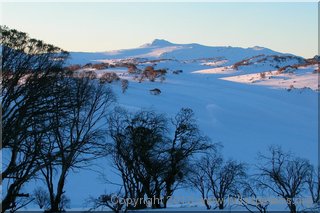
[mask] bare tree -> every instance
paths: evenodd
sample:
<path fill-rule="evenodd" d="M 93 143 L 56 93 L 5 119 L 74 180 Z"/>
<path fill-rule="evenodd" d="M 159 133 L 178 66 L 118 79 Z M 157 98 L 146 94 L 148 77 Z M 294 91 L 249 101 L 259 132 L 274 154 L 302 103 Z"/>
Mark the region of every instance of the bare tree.
<path fill-rule="evenodd" d="M 109 118 L 109 132 L 114 142 L 113 160 L 115 167 L 121 174 L 125 193 L 125 197 L 136 199 L 144 200 L 144 196 L 152 197 L 155 196 L 159 197 L 159 188 L 162 184 L 161 178 L 164 168 L 164 162 L 161 149 L 165 144 L 166 120 L 163 115 L 159 115 L 151 111 L 141 111 L 134 114 L 131 114 L 122 109 L 118 108 Z M 139 202 L 138 206 L 129 206 L 128 208 L 142 209 L 146 207 L 146 202 Z"/>
<path fill-rule="evenodd" d="M 127 79 L 122 79 L 121 81 L 122 93 L 125 93 L 128 88 L 129 82 Z"/>
<path fill-rule="evenodd" d="M 319 206 L 320 206 L 320 169 L 319 165 L 318 168 L 315 168 L 312 166 L 309 173 L 307 177 L 307 183 L 308 189 L 312 198 L 313 203 Z"/>
<path fill-rule="evenodd" d="M 199 191 L 201 195 L 203 201 L 205 205 L 208 210 L 211 209 L 211 205 L 209 203 L 210 189 L 209 182 L 207 178 L 206 173 L 201 169 L 200 169 L 195 165 L 191 172 L 189 174 L 187 178 L 187 184 L 190 184 L 191 187 Z"/>
<path fill-rule="evenodd" d="M 202 136 L 196 124 L 192 110 L 188 109 L 182 109 L 172 121 L 173 127 L 175 129 L 173 139 L 171 139 L 169 130 L 171 126 L 168 120 L 164 115 L 158 114 L 152 111 L 143 111 L 135 113 L 129 113 L 121 109 L 117 109 L 109 119 L 109 133 L 114 141 L 113 162 L 116 169 L 121 175 L 124 187 L 125 197 L 136 198 L 143 201 L 145 196 L 153 200 L 152 205 L 153 208 L 160 208 L 165 207 L 168 200 L 172 194 L 185 179 L 190 166 L 190 162 L 194 154 L 205 151 L 207 149 L 212 147 L 207 137 Z M 146 203 L 140 201 L 138 206 L 128 208 L 146 208 Z"/>
<path fill-rule="evenodd" d="M 217 205 L 219 209 L 224 209 L 225 207 L 226 201 L 228 196 L 230 195 L 234 195 L 235 190 L 239 187 L 239 184 L 242 178 L 245 177 L 245 169 L 243 164 L 232 160 L 228 160 L 223 166 L 219 168 L 217 172 L 212 171 L 208 172 L 209 180 L 211 185 L 211 189 L 215 198 Z"/>
<path fill-rule="evenodd" d="M 212 195 L 210 182 L 208 174 L 209 173 L 217 168 L 221 165 L 222 159 L 220 155 L 218 154 L 216 150 L 213 152 L 209 152 L 211 153 L 206 156 L 201 158 L 198 161 L 194 162 L 190 170 L 189 174 L 187 178 L 186 184 L 199 191 L 202 197 L 202 199 L 205 205 L 208 210 L 212 207 L 209 202 L 209 200 Z"/>
<path fill-rule="evenodd" d="M 210 149 L 214 148 L 216 144 L 211 143 L 210 139 L 206 136 L 202 135 L 196 122 L 194 113 L 192 109 L 188 108 L 182 108 L 177 114 L 171 121 L 174 131 L 173 136 L 168 145 L 166 153 L 168 154 L 167 159 L 168 159 L 166 164 L 168 168 L 165 177 L 165 192 L 163 195 L 163 203 L 165 208 L 167 206 L 167 202 L 177 188 L 185 179 L 189 170 L 189 166 L 191 162 L 193 156 L 198 153 L 203 153 Z"/>
<path fill-rule="evenodd" d="M 106 206 L 107 209 L 111 209 L 113 212 L 118 213 L 123 212 L 127 212 L 127 209 L 125 204 L 122 199 L 124 199 L 122 192 L 121 194 L 121 189 L 117 192 L 119 193 L 109 194 L 105 194 L 101 195 L 97 198 L 92 198 L 94 197 L 89 198 L 88 203 L 94 206 L 89 210 L 95 210 L 93 211 L 99 210 L 103 211 Z"/>
<path fill-rule="evenodd" d="M 49 195 L 47 191 L 43 188 L 42 187 L 38 187 L 33 191 L 34 203 L 36 203 L 39 207 L 41 209 L 45 209 L 49 207 L 50 201 Z"/>
<path fill-rule="evenodd" d="M 241 203 L 239 204 L 248 210 L 248 211 L 253 213 L 254 212 L 266 213 L 270 204 L 271 203 L 260 195 L 263 195 L 263 192 L 256 183 L 256 179 L 250 178 L 249 180 L 242 182 L 241 186 L 237 190 L 238 192 L 233 196 Z"/>
<path fill-rule="evenodd" d="M 231 160 L 224 162 L 220 154 L 215 150 L 214 152 L 210 152 L 195 162 L 192 174 L 188 179 L 189 183 L 200 192 L 207 208 L 207 209 L 212 208 L 208 202 L 209 195 L 214 197 L 216 207 L 214 208 L 224 209 L 226 205 L 226 201 L 229 196 L 234 196 L 240 185 L 244 177 L 246 177 L 245 168 L 244 164 Z"/>
<path fill-rule="evenodd" d="M 33 177 L 40 170 L 43 165 L 37 164 L 39 153 L 44 145 L 43 140 L 44 133 L 53 128 L 52 126 L 46 123 L 46 119 L 52 115 L 52 96 L 54 91 L 63 96 L 64 90 L 57 82 L 61 79 L 63 72 L 62 67 L 66 58 L 68 53 L 58 48 L 35 39 L 29 38 L 27 34 L 19 31 L 10 29 L 6 27 L 1 27 L 1 39 L 0 37 L 2 52 L 2 82 L 1 87 L 2 97 L 1 101 L 2 111 L 2 143 L 1 150 L 9 156 L 8 160 L 3 162 L 2 179 L 8 187 L 3 190 L 5 193 L 2 200 L 2 211 L 19 208 L 16 202 L 17 198 L 22 197 L 28 197 L 29 194 L 21 192 L 22 186 Z"/>
<path fill-rule="evenodd" d="M 91 160 L 105 155 L 106 148 L 105 137 L 106 131 L 100 123 L 108 111 L 108 109 L 114 100 L 114 96 L 111 90 L 102 85 L 95 82 L 87 78 L 67 78 L 70 93 L 66 94 L 67 99 L 73 106 L 67 114 L 63 115 L 56 113 L 54 118 L 48 120 L 51 123 L 55 123 L 53 130 L 46 133 L 46 139 L 49 145 L 47 149 L 42 150 L 40 164 L 45 164 L 45 167 L 41 168 L 41 172 L 47 186 L 50 198 L 50 211 L 55 212 L 62 211 L 66 205 L 62 205 L 63 199 L 65 195 L 64 187 L 67 176 L 71 169 L 80 169 L 86 166 L 90 165 Z M 60 153 L 55 161 L 49 161 L 52 157 L 52 153 Z M 58 176 L 57 184 L 55 184 L 54 177 Z M 55 110 L 60 111 L 59 105 Z M 59 96 L 54 99 L 58 100 Z"/>
<path fill-rule="evenodd" d="M 259 187 L 262 187 L 270 191 L 274 194 L 284 199 L 291 213 L 297 212 L 296 200 L 301 194 L 305 188 L 306 183 L 308 175 L 310 171 L 310 165 L 308 160 L 296 157 L 289 153 L 286 153 L 279 147 L 274 146 L 269 148 L 270 156 L 260 155 L 259 173 L 257 175 L 259 183 Z"/>
<path fill-rule="evenodd" d="M 70 205 L 71 201 L 69 197 L 67 197 L 64 193 L 61 197 L 60 202 L 58 206 L 59 212 L 66 211 L 64 210 L 70 208 Z"/>

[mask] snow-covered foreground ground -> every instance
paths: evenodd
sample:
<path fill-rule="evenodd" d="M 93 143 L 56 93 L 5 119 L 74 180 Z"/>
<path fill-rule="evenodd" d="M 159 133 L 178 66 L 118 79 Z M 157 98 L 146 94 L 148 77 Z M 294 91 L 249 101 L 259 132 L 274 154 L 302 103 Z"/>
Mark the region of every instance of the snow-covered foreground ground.
<path fill-rule="evenodd" d="M 195 111 L 201 130 L 211 138 L 213 142 L 221 142 L 224 146 L 223 153 L 226 158 L 234 158 L 250 164 L 256 163 L 257 153 L 265 151 L 267 147 L 273 144 L 281 145 L 286 150 L 290 151 L 307 158 L 314 163 L 317 161 L 318 135 L 317 115 L 318 111 L 318 93 L 311 90 L 293 90 L 289 92 L 284 89 L 271 89 L 267 87 L 235 83 L 223 80 L 215 75 L 202 75 L 185 72 L 180 75 L 171 75 L 164 83 L 156 82 L 148 82 L 138 83 L 131 80 L 128 90 L 125 94 L 121 94 L 119 82 L 111 86 L 118 95 L 118 104 L 129 109 L 152 109 L 172 116 L 182 107 L 190 107 Z M 106 192 L 112 192 L 112 186 L 99 182 L 98 176 L 89 171 L 82 171 L 78 174 L 71 174 L 67 184 L 66 192 L 71 192 L 73 206 L 77 207 L 81 206 L 83 201 L 89 194 L 96 195 Z M 114 174 L 110 170 L 106 159 L 103 164 L 99 163 L 107 177 L 113 179 Z M 158 96 L 150 95 L 149 90 L 157 87 L 163 92 Z M 185 66 L 184 70 L 189 69 Z"/>
<path fill-rule="evenodd" d="M 201 61 L 172 61 L 158 62 L 155 68 L 169 68 L 168 73 L 164 82 L 157 81 L 153 82 L 146 80 L 140 83 L 128 77 L 122 77 L 129 80 L 129 87 L 126 93 L 122 94 L 120 82 L 111 83 L 110 85 L 117 95 L 117 104 L 131 110 L 150 109 L 172 116 L 176 114 L 180 108 L 185 107 L 193 108 L 201 131 L 212 139 L 212 142 L 220 142 L 224 147 L 222 151 L 225 158 L 230 158 L 242 161 L 252 166 L 257 162 L 257 152 L 265 152 L 270 145 L 281 145 L 284 150 L 291 151 L 301 157 L 309 159 L 315 165 L 318 159 L 318 97 L 319 93 L 315 91 L 318 87 L 318 74 L 312 74 L 314 68 L 310 68 L 300 73 L 293 74 L 269 75 L 276 76 L 269 79 L 268 73 L 265 80 L 261 80 L 258 72 L 247 74 L 243 71 L 228 70 L 224 72 L 221 63 L 205 63 Z M 88 170 L 81 170 L 69 174 L 66 185 L 66 195 L 71 198 L 71 205 L 73 209 L 82 209 L 86 200 L 90 195 L 97 196 L 104 193 L 113 192 L 117 187 L 104 183 L 99 174 Z M 118 182 L 120 178 L 116 176 L 107 159 L 100 159 L 92 169 L 104 174 L 113 181 Z M 196 201 L 187 203 L 170 204 L 169 210 L 205 210 L 204 205 Z M 180 189 L 173 195 L 178 196 L 190 195 L 199 199 L 198 194 L 190 189 Z M 161 95 L 153 95 L 148 91 L 158 87 L 161 91 Z M 292 83 L 297 88 L 309 87 L 312 89 L 297 89 L 287 90 Z M 163 48 L 159 51 L 151 50 L 157 56 L 163 54 Z M 183 48 L 171 48 L 169 54 L 174 50 L 181 52 Z M 172 74 L 173 70 L 184 70 L 179 74 Z M 123 69 L 113 70 L 104 70 L 124 73 Z M 225 60 L 225 66 L 231 66 Z M 273 70 L 268 67 L 265 71 Z M 40 181 L 35 185 L 42 185 Z M 149 55 L 145 52 L 139 54 Z M 234 58 L 240 58 L 237 54 Z M 259 68 L 259 72 L 264 69 Z"/>

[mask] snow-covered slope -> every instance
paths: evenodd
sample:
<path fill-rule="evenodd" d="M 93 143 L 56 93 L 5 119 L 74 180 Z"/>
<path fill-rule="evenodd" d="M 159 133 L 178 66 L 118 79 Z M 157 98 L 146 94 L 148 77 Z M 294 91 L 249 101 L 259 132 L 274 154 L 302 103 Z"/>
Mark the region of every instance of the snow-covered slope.
<path fill-rule="evenodd" d="M 319 90 L 318 74 L 314 71 L 317 69 L 317 65 L 310 65 L 312 66 L 300 67 L 297 69 L 292 69 L 286 72 L 272 71 L 267 72 L 238 75 L 227 77 L 221 79 L 225 80 L 242 83 L 251 84 L 262 85 L 274 88 L 283 88 L 289 91 L 296 88 L 302 88 L 315 90 Z"/>

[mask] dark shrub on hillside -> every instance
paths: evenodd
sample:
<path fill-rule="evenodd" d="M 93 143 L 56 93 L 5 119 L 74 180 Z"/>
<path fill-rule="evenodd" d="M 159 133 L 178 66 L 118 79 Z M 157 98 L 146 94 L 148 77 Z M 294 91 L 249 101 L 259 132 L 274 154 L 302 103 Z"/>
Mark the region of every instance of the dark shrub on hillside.
<path fill-rule="evenodd" d="M 147 66 L 144 70 L 141 77 L 143 78 L 147 78 L 151 81 L 154 82 L 156 78 L 163 76 L 167 73 L 167 70 L 165 69 L 161 69 L 155 70 L 153 66 Z"/>
<path fill-rule="evenodd" d="M 154 95 L 159 95 L 161 92 L 161 90 L 157 88 L 153 88 L 155 89 L 150 90 L 150 93 Z"/>
<path fill-rule="evenodd" d="M 264 79 L 266 77 L 266 73 L 262 72 L 260 74 L 260 78 Z"/>
<path fill-rule="evenodd" d="M 106 69 L 110 66 L 109 65 L 108 63 L 99 63 L 97 64 L 93 64 L 92 67 L 93 68 L 97 70 L 101 70 Z"/>
<path fill-rule="evenodd" d="M 71 71 L 71 72 L 81 69 L 81 66 L 78 64 L 74 64 L 76 65 L 72 65 L 65 67 L 66 72 L 67 71 Z"/>
<path fill-rule="evenodd" d="M 112 72 L 107 72 L 103 74 L 100 78 L 100 83 L 105 83 L 105 82 L 109 83 L 113 83 L 111 82 L 120 80 L 119 76 L 116 73 Z"/>
<path fill-rule="evenodd" d="M 179 74 L 183 72 L 182 70 L 176 70 L 171 73 L 175 74 Z"/>
<path fill-rule="evenodd" d="M 137 72 L 138 69 L 135 64 L 128 64 L 127 66 L 128 70 L 128 74 L 129 73 L 133 74 Z"/>

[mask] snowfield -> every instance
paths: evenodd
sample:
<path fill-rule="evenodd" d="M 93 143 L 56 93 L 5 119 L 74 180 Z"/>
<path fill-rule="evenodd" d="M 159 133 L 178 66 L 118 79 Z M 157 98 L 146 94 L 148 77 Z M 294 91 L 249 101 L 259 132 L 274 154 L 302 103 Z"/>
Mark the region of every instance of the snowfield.
<path fill-rule="evenodd" d="M 230 67 L 231 66 L 228 66 L 224 67 L 218 67 L 209 69 L 205 69 L 192 72 L 194 73 L 207 74 L 231 74 L 235 73 L 235 70 Z"/>
<path fill-rule="evenodd" d="M 115 72 L 122 78 L 129 79 L 129 87 L 126 93 L 122 93 L 120 81 L 109 84 L 117 95 L 117 104 L 131 110 L 152 109 L 173 117 L 181 107 L 188 107 L 193 109 L 202 132 L 210 137 L 213 142 L 220 142 L 224 147 L 222 151 L 226 159 L 230 158 L 242 161 L 253 167 L 257 160 L 258 151 L 264 153 L 271 144 L 281 145 L 284 150 L 291 151 L 301 157 L 307 158 L 315 165 L 318 159 L 318 103 L 319 89 L 318 74 L 314 72 L 318 65 L 312 65 L 298 68 L 291 73 L 279 73 L 276 66 L 282 67 L 299 63 L 301 58 L 260 47 L 246 48 L 220 47 L 209 47 L 196 44 L 175 44 L 162 40 L 156 40 L 152 43 L 133 49 L 99 53 L 72 53 L 68 64 L 81 64 L 106 62 L 111 63 L 116 61 L 137 59 L 137 68 L 142 69 L 151 64 L 157 69 L 165 68 L 168 70 L 163 83 L 157 78 L 154 83 L 146 79 L 140 83 L 134 78 L 134 74 L 129 74 L 126 67 L 118 67 L 99 70 L 92 69 L 79 71 L 92 71 L 97 73 L 98 79 L 104 72 Z M 73 209 L 86 209 L 84 204 L 89 195 L 95 196 L 112 191 L 118 188 L 109 184 L 105 184 L 98 173 L 94 173 L 90 170 L 81 170 L 70 173 L 66 186 L 66 195 L 71 198 L 71 205 Z M 110 166 L 108 159 L 99 159 L 91 170 L 97 170 L 113 181 L 120 182 L 119 178 Z M 168 205 L 170 210 L 205 210 L 204 204 L 195 201 Z M 193 195 L 200 200 L 198 193 L 189 189 L 181 189 L 176 192 L 174 196 Z M 233 65 L 237 62 L 254 57 L 260 56 L 245 63 L 236 69 Z M 161 90 L 161 95 L 153 95 L 148 91 L 156 88 Z M 285 57 L 281 62 L 274 61 L 274 55 Z M 226 207 L 226 211 L 240 209 L 236 207 Z M 170 59 L 154 62 L 149 61 L 155 59 Z M 281 210 L 285 208 L 280 206 L 274 210 Z M 177 70 L 183 70 L 178 74 L 173 73 Z M 146 62 L 140 62 L 142 58 L 146 58 Z M 265 77 L 261 77 L 261 72 L 265 72 Z M 41 185 L 38 181 L 35 185 Z"/>
<path fill-rule="evenodd" d="M 273 71 L 265 72 L 265 76 L 262 78 L 260 73 L 256 74 L 236 75 L 238 76 L 226 77 L 220 79 L 225 80 L 236 82 L 250 84 L 262 85 L 267 86 L 274 88 L 279 88 L 286 89 L 290 90 L 296 88 L 303 89 L 303 88 L 307 89 L 308 88 L 314 90 L 319 90 L 319 86 L 318 77 L 317 73 L 313 72 L 318 68 L 314 64 L 313 66 L 303 67 L 298 69 L 293 72 L 285 73 L 280 73 L 277 71 Z"/>

